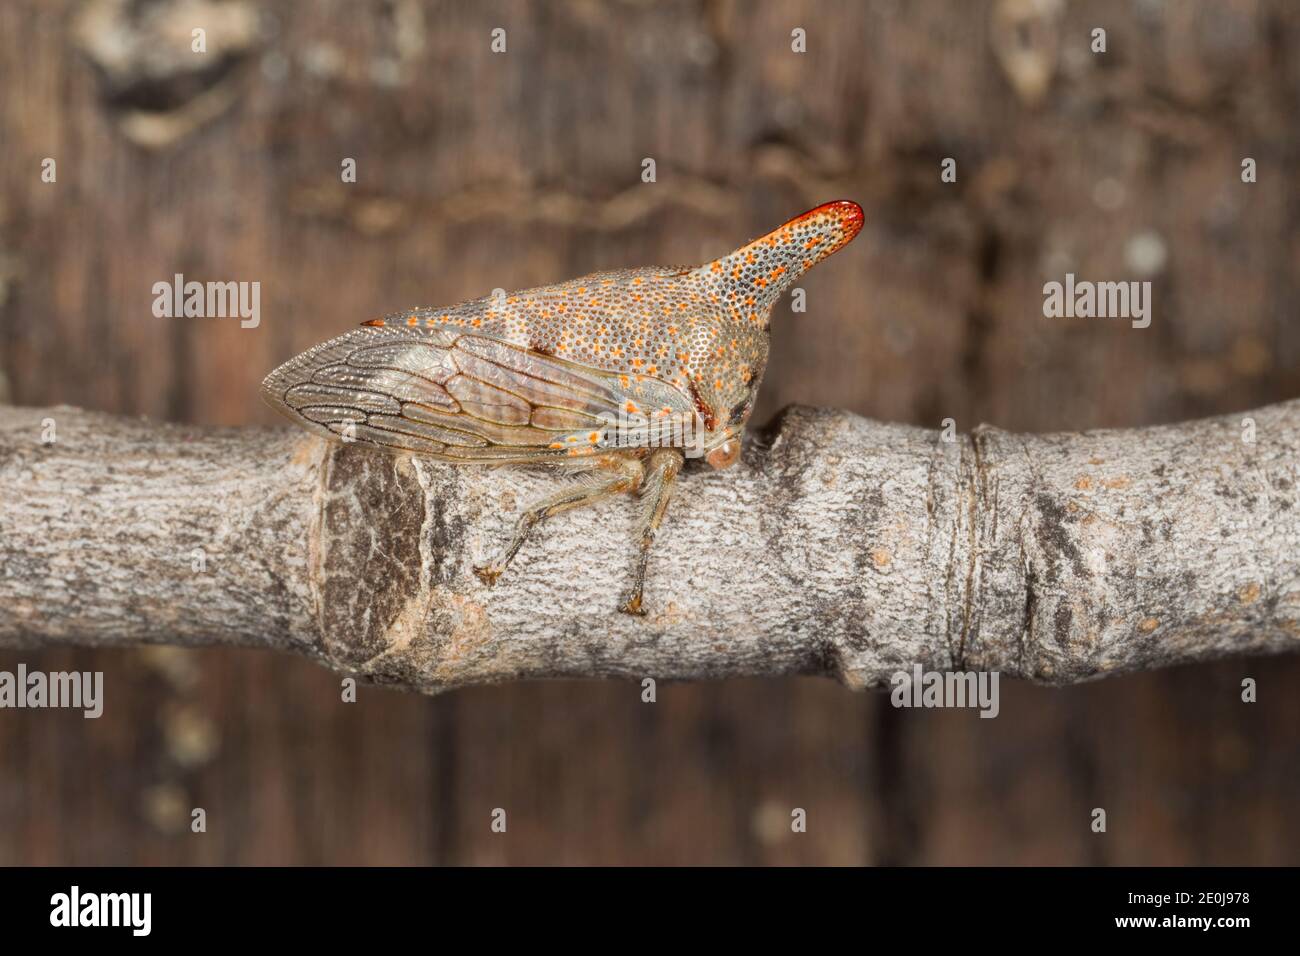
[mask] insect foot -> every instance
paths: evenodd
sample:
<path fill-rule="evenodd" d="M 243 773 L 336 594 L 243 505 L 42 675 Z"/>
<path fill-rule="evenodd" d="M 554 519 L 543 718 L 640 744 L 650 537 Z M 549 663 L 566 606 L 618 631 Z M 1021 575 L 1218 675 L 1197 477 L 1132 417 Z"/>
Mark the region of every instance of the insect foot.
<path fill-rule="evenodd" d="M 504 566 L 494 563 L 486 565 L 476 566 L 473 569 L 476 576 L 486 585 L 490 587 L 496 584 L 504 570 Z"/>
<path fill-rule="evenodd" d="M 642 617 L 646 616 L 646 612 L 642 605 L 642 595 L 638 593 L 626 600 L 620 607 L 620 611 L 627 614 Z"/>

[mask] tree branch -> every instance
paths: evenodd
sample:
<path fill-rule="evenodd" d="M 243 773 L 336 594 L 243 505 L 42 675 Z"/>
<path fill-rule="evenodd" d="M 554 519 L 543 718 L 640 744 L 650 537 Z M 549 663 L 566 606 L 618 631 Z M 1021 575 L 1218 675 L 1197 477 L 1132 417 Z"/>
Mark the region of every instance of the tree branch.
<path fill-rule="evenodd" d="M 1057 684 L 1220 656 L 1300 649 L 1300 401 L 1167 428 L 1019 436 L 987 427 L 945 441 L 937 432 L 872 422 L 840 411 L 791 408 L 768 435 L 751 438 L 742 464 L 727 472 L 687 470 L 653 553 L 642 620 L 615 612 L 633 569 L 635 506 L 626 500 L 553 518 L 492 590 L 470 571 L 505 542 L 519 507 L 555 486 L 549 473 L 455 467 L 324 442 L 294 430 L 165 426 L 72 409 L 0 408 L 0 646 L 222 644 L 297 650 L 339 671 L 428 692 L 473 683 L 532 677 L 716 678 L 736 675 L 827 674 L 855 687 L 881 686 L 899 669 L 982 669 Z M 53 420 L 56 441 L 41 443 L 46 420 Z"/>

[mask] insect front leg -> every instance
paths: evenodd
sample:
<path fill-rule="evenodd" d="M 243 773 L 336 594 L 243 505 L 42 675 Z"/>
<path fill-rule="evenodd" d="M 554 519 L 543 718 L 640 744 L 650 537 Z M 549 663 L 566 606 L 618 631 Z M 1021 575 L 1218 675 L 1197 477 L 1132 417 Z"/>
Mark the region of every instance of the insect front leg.
<path fill-rule="evenodd" d="M 649 456 L 644 466 L 645 473 L 642 484 L 642 493 L 645 509 L 642 520 L 638 559 L 631 594 L 619 610 L 635 615 L 645 615 L 642 606 L 644 583 L 650 550 L 669 503 L 676 478 L 684 462 L 684 455 L 678 449 L 658 449 Z"/>
<path fill-rule="evenodd" d="M 488 564 L 474 568 L 476 575 L 488 585 L 494 584 L 529 537 L 536 526 L 545 519 L 564 511 L 593 504 L 607 497 L 636 490 L 641 484 L 644 474 L 641 462 L 636 458 L 616 455 L 590 459 L 590 467 L 584 471 L 582 480 L 556 494 L 527 507 L 518 520 L 512 540 L 500 557 Z M 613 478 L 598 474 L 602 472 L 614 472 Z"/>

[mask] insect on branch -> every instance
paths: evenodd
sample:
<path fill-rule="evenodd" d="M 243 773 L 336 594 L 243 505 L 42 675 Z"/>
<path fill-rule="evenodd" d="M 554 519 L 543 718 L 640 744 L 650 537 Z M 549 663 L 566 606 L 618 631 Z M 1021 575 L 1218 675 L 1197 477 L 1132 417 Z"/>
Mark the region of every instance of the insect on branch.
<path fill-rule="evenodd" d="M 648 567 L 645 617 L 614 613 L 636 559 L 624 544 L 644 523 L 643 504 L 620 497 L 551 518 L 548 535 L 528 541 L 527 558 L 491 589 L 473 573 L 509 536 L 520 510 L 555 484 L 532 470 L 448 467 L 415 456 L 329 442 L 293 429 L 217 429 L 155 424 L 67 408 L 0 408 L 0 647 L 222 644 L 296 651 L 347 674 L 427 692 L 473 683 L 540 677 L 711 678 L 746 675 L 825 674 L 855 687 L 886 687 L 893 674 L 913 668 L 983 670 L 1058 684 L 1230 655 L 1278 653 L 1300 648 L 1300 401 L 1246 413 L 1156 428 L 1036 436 L 980 429 L 977 454 L 971 437 L 875 422 L 842 411 L 793 408 L 747 444 L 740 462 L 723 474 L 687 461 L 671 521 Z"/>

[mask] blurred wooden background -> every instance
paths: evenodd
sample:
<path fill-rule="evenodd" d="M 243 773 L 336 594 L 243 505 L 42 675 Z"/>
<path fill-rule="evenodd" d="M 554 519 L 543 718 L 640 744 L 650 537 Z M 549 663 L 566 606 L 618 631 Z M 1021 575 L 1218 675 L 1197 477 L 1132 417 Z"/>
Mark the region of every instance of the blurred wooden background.
<path fill-rule="evenodd" d="M 262 375 L 295 352 L 385 311 L 559 280 L 602 268 L 707 260 L 824 199 L 855 198 L 868 210 L 864 236 L 806 279 L 807 315 L 779 306 L 761 417 L 791 402 L 840 406 L 886 420 L 1043 430 L 1139 425 L 1239 410 L 1300 395 L 1300 136 L 1300 7 L 1280 0 L 912 2 L 334 2 L 15 0 L 0 5 L 0 402 L 84 407 L 206 424 L 273 423 L 256 390 Z M 967 713 L 905 712 L 818 679 L 663 686 L 650 706 L 634 684 L 559 682 L 481 688 L 429 699 L 362 687 L 358 704 L 341 703 L 338 678 L 305 661 L 248 651 L 0 654 L 0 667 L 104 670 L 107 710 L 97 722 L 64 712 L 0 711 L 0 864 L 850 863 L 1300 863 L 1300 660 L 1237 660 L 1053 691 L 1005 681 L 998 720 Z M 1042 283 L 1072 271 L 1082 278 L 1152 280 L 1153 324 L 1042 318 Z M 189 279 L 261 281 L 261 326 L 243 330 L 236 319 L 155 319 L 152 286 L 180 272 Z M 189 808 L 207 810 L 208 833 L 189 833 Z M 807 809 L 808 833 L 790 834 L 790 808 Z M 1239 702 L 1245 676 L 1259 680 L 1259 703 Z M 1107 808 L 1108 833 L 1089 831 L 1091 808 Z M 507 835 L 488 829 L 494 807 L 509 811 Z M 190 52 L 192 27 L 207 29 L 207 53 Z M 1242 158 L 1257 160 L 1258 183 L 1241 183 Z M 943 158 L 957 159 L 958 182 L 939 181 Z M 1107 30 L 1107 53 L 1090 52 L 1092 28 Z M 639 181 L 644 157 L 656 159 L 657 183 Z M 345 157 L 357 160 L 358 182 L 339 181 Z M 792 29 L 806 30 L 807 53 L 791 52 Z M 44 158 L 57 161 L 57 182 L 40 181 Z M 496 27 L 506 30 L 506 53 L 489 48 Z"/>

